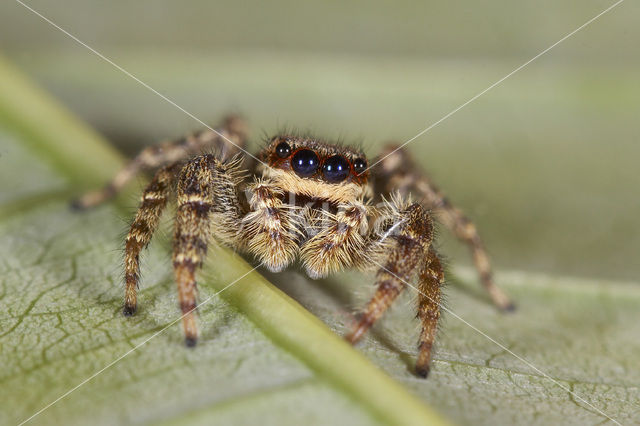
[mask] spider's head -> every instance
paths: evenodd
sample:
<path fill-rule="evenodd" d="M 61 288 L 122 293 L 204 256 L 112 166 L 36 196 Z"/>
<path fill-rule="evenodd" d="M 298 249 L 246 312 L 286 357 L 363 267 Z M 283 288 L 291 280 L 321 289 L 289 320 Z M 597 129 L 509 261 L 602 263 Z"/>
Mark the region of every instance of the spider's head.
<path fill-rule="evenodd" d="M 261 160 L 270 166 L 262 169 L 264 176 L 273 180 L 279 185 L 282 190 L 318 199 L 326 199 L 333 202 L 340 203 L 351 201 L 365 194 L 368 189 L 367 181 L 369 173 L 367 169 L 368 163 L 365 156 L 362 152 L 340 145 L 305 137 L 283 135 L 272 138 L 267 146 L 261 153 Z"/>

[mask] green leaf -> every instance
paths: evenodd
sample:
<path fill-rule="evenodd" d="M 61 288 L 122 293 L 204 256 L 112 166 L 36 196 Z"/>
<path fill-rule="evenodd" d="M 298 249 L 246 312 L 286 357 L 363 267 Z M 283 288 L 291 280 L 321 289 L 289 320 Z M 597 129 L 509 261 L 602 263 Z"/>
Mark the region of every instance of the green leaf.
<path fill-rule="evenodd" d="M 415 359 L 417 328 L 413 313 L 413 295 L 409 291 L 355 351 L 339 341 L 350 325 L 352 308 L 361 306 L 371 293 L 370 278 L 351 271 L 322 281 L 310 281 L 297 271 L 266 275 L 280 290 L 253 273 L 200 309 L 203 338 L 195 351 L 184 349 L 179 325 L 175 325 L 34 419 L 41 423 L 131 422 L 220 423 L 292 422 L 357 424 L 377 422 L 397 423 L 404 419 L 430 421 L 423 408 L 415 405 L 411 392 L 455 422 L 466 424 L 595 424 L 608 420 L 598 410 L 624 424 L 640 421 L 640 370 L 637 363 L 640 351 L 639 288 L 635 283 L 555 277 L 514 271 L 498 273 L 498 281 L 518 300 L 519 312 L 508 316 L 497 314 L 479 288 L 472 270 L 455 267 L 455 281 L 446 288 L 446 307 L 509 349 L 504 350 L 448 312 L 444 314 L 431 376 L 425 382 L 409 372 Z M 121 317 L 120 246 L 130 213 L 111 205 L 84 215 L 70 214 L 65 204 L 72 193 L 102 183 L 121 162 L 102 142 L 53 110 L 38 109 L 43 97 L 25 89 L 4 65 L 0 77 L 1 138 L 0 295 L 4 308 L 1 318 L 0 424 L 23 420 L 175 319 L 178 314 L 165 237 L 157 239 L 144 258 L 140 313 L 131 320 Z M 202 301 L 249 269 L 241 259 L 225 251 L 213 251 L 201 280 Z M 134 185 L 118 202 L 132 210 L 139 185 Z M 371 361 L 410 391 L 403 391 L 371 367 Z M 313 317 L 284 294 L 291 296 L 320 320 Z M 529 361 L 535 368 L 515 358 L 510 351 Z"/>
<path fill-rule="evenodd" d="M 0 424 L 24 421 L 79 384 L 84 384 L 34 418 L 34 423 L 101 423 L 158 421 L 240 423 L 338 423 L 441 424 L 441 418 L 326 327 L 322 322 L 255 272 L 240 257 L 224 249 L 213 249 L 201 283 L 201 300 L 211 300 L 199 308 L 203 336 L 196 350 L 185 349 L 179 324 L 159 333 L 179 317 L 166 243 L 155 244 L 145 255 L 139 313 L 132 320 L 121 316 L 120 252 L 124 212 L 111 205 L 86 214 L 73 214 L 67 206 L 72 193 L 107 180 L 123 162 L 101 139 L 28 84 L 15 70 L 2 60 L 0 64 L 0 139 L 2 143 L 2 177 L 0 268 L 2 280 L 0 299 L 5 308 L 0 318 L 0 342 L 2 346 L 0 382 Z M 218 298 L 217 292 L 245 275 Z M 142 343 L 146 343 L 126 357 L 121 356 Z"/>

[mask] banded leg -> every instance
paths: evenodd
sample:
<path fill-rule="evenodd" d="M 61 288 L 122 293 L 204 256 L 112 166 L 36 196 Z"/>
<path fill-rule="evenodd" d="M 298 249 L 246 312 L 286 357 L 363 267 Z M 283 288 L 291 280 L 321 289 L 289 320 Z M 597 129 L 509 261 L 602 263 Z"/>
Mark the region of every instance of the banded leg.
<path fill-rule="evenodd" d="M 427 212 L 418 204 L 413 204 L 401 213 L 396 223 L 403 223 L 391 238 L 394 240 L 391 252 L 384 265 L 381 264 L 376 276 L 377 289 L 374 295 L 366 307 L 353 331 L 347 336 L 347 340 L 352 343 L 357 342 L 372 325 L 380 318 L 410 281 L 424 266 L 426 259 L 426 255 L 433 238 L 433 227 L 431 219 Z"/>
<path fill-rule="evenodd" d="M 420 376 L 426 378 L 429 373 L 432 348 L 436 333 L 438 320 L 440 315 L 441 288 L 444 281 L 444 275 L 441 263 L 435 251 L 430 247 L 424 270 L 420 274 L 418 289 L 419 293 L 418 298 L 418 317 L 421 321 L 422 325 L 419 342 L 419 353 L 416 365 L 416 373 Z"/>
<path fill-rule="evenodd" d="M 214 201 L 213 186 L 215 171 L 211 168 L 208 156 L 202 156 L 196 158 L 188 163 L 181 172 L 177 187 L 177 197 L 178 205 L 176 213 L 172 260 L 177 287 L 180 307 L 183 315 L 182 319 L 186 346 L 195 346 L 198 336 L 198 332 L 196 320 L 196 306 L 197 290 L 195 274 L 198 267 L 202 265 L 207 249 L 207 245 L 210 238 L 210 223 L 209 218 Z"/>
<path fill-rule="evenodd" d="M 179 166 L 177 163 L 160 169 L 152 180 L 144 190 L 140 206 L 126 238 L 125 249 L 125 301 L 123 311 L 124 315 L 130 316 L 135 313 L 137 306 L 137 290 L 139 278 L 139 256 L 142 249 L 147 246 L 156 229 L 162 212 L 165 207 L 171 192 L 175 174 Z"/>
<path fill-rule="evenodd" d="M 122 169 L 100 190 L 88 192 L 72 202 L 72 208 L 81 210 L 94 207 L 112 198 L 133 178 L 142 170 L 149 170 L 167 164 L 182 161 L 195 154 L 209 148 L 218 152 L 221 159 L 229 159 L 245 147 L 247 133 L 245 121 L 235 116 L 226 118 L 218 134 L 208 129 L 176 140 L 162 143 L 158 145 L 150 146 L 144 149 Z M 235 145 L 229 143 L 226 139 L 231 140 Z"/>
<path fill-rule="evenodd" d="M 413 191 L 424 197 L 424 202 L 433 209 L 442 223 L 447 228 L 459 239 L 467 244 L 471 249 L 475 267 L 479 274 L 481 282 L 496 306 L 504 311 L 513 311 L 515 306 L 508 296 L 494 283 L 490 260 L 483 243 L 475 226 L 461 211 L 451 204 L 445 196 L 415 164 L 404 149 L 392 151 L 398 147 L 390 146 L 383 152 L 382 156 L 394 152 L 380 162 L 383 178 L 380 183 L 378 190 L 389 192 L 393 190 L 399 190 L 404 197 Z"/>

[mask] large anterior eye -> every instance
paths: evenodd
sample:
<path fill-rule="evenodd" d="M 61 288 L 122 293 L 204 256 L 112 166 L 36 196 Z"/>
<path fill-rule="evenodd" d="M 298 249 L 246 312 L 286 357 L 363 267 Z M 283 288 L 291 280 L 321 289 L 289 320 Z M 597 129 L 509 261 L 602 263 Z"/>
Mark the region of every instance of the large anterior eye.
<path fill-rule="evenodd" d="M 297 151 L 292 158 L 291 163 L 292 168 L 299 176 L 304 177 L 308 177 L 314 175 L 318 167 L 319 161 L 318 157 L 316 153 L 310 150 L 306 149 L 302 149 Z"/>
<path fill-rule="evenodd" d="M 350 172 L 350 166 L 347 160 L 343 157 L 339 155 L 335 155 L 325 160 L 323 165 L 322 172 L 326 180 L 333 183 L 340 182 L 347 178 Z"/>
<path fill-rule="evenodd" d="M 291 149 L 289 145 L 285 142 L 281 142 L 276 146 L 275 151 L 277 156 L 281 158 L 286 158 L 290 155 L 291 151 Z"/>

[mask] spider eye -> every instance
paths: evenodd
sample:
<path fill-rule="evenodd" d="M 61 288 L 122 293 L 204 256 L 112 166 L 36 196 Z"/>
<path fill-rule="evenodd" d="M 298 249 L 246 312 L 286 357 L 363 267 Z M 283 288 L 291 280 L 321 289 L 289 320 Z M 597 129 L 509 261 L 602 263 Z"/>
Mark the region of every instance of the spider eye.
<path fill-rule="evenodd" d="M 318 167 L 319 161 L 317 154 L 315 152 L 308 149 L 301 149 L 295 153 L 291 161 L 291 165 L 293 169 L 299 176 L 304 177 L 308 177 L 314 175 Z"/>
<path fill-rule="evenodd" d="M 275 151 L 277 156 L 281 158 L 286 158 L 290 155 L 291 151 L 291 149 L 289 145 L 285 142 L 282 142 L 276 146 Z"/>
<path fill-rule="evenodd" d="M 360 174 L 364 172 L 367 168 L 367 161 L 361 158 L 359 158 L 354 161 L 354 170 L 356 174 Z"/>
<path fill-rule="evenodd" d="M 324 176 L 327 181 L 335 183 L 340 182 L 347 178 L 350 171 L 350 167 L 348 161 L 343 157 L 339 155 L 335 155 L 326 159 L 323 165 L 322 172 Z"/>

